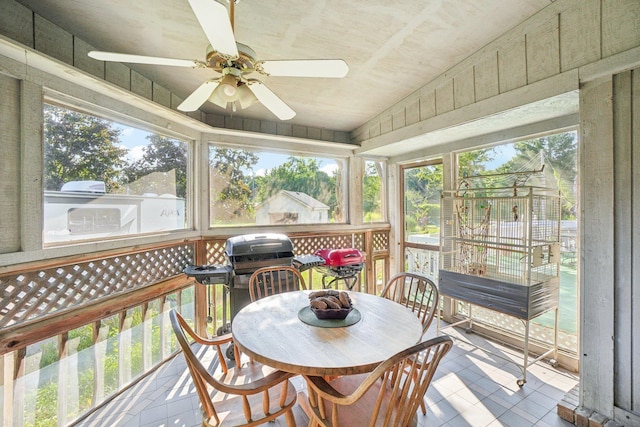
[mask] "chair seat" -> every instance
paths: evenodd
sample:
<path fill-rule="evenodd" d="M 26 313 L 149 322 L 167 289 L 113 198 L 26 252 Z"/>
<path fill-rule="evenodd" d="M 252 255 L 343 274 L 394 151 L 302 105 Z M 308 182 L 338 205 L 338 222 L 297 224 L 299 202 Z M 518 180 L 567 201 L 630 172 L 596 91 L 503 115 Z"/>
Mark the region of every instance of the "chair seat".
<path fill-rule="evenodd" d="M 249 361 L 247 356 L 247 360 L 242 362 L 241 366 L 230 367 L 226 374 L 219 368 L 215 369 L 212 374 L 218 381 L 229 384 L 247 384 L 264 377 L 275 371 L 275 368 L 253 361 Z"/>
<path fill-rule="evenodd" d="M 220 420 L 218 425 L 213 417 L 206 419 L 203 416 L 203 425 L 215 427 L 240 426 L 251 426 L 265 423 L 263 408 L 263 394 L 251 395 L 247 396 L 252 413 L 251 419 L 259 421 L 254 424 L 247 423 L 243 409 L 243 405 L 242 396 L 218 392 L 211 396 Z M 270 404 L 268 412 L 276 418 L 287 413 L 295 403 L 297 398 L 297 392 L 290 380 L 286 381 L 268 390 L 269 396 L 268 400 Z M 282 388 L 286 382 L 288 388 L 283 406 L 280 402 Z"/>
<path fill-rule="evenodd" d="M 272 421 L 285 414 L 287 427 L 296 427 L 292 409 L 297 400 L 297 391 L 290 380 L 291 374 L 255 363 L 242 364 L 238 367 L 231 368 L 227 365 L 222 346 L 227 345 L 232 341 L 232 336 L 227 334 L 210 338 L 200 337 L 176 310 L 172 309 L 169 313 L 171 324 L 178 342 L 181 348 L 194 385 L 200 401 L 203 418 L 202 424 L 206 426 L 222 427 L 223 426 L 252 427 Z M 192 349 L 187 335 L 197 343 Z"/>
<path fill-rule="evenodd" d="M 376 405 L 381 387 L 387 387 L 381 407 L 381 412 L 386 413 L 391 402 L 391 391 L 387 384 L 381 379 L 374 383 L 368 391 L 359 399 L 350 405 L 347 410 L 338 411 L 338 426 L 355 426 L 362 425 L 362 420 L 369 420 L 371 416 L 371 411 Z M 337 391 L 345 395 L 349 395 L 367 378 L 368 374 L 361 374 L 357 375 L 341 376 L 328 382 Z M 332 405 L 326 405 L 326 417 L 323 421 L 327 427 L 333 427 L 330 421 L 332 418 Z M 416 427 L 418 424 L 417 413 L 412 423 L 405 427 Z M 382 427 L 384 424 L 384 419 L 378 418 L 374 425 Z M 318 408 L 310 408 L 317 413 L 318 419 L 321 419 Z"/>
<path fill-rule="evenodd" d="M 417 412 L 441 359 L 450 349 L 453 343 L 451 337 L 437 337 L 430 340 L 419 343 L 395 354 L 375 368 L 371 373 L 338 377 L 330 380 L 320 376 L 306 376 L 308 396 L 308 411 L 311 418 L 309 426 L 340 427 L 362 426 L 391 427 L 418 426 Z"/>

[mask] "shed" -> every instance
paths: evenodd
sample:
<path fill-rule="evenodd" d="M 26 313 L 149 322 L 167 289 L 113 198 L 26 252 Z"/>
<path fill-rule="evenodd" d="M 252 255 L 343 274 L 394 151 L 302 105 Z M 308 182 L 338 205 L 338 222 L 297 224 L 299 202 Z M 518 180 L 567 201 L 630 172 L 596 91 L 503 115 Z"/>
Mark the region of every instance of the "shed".
<path fill-rule="evenodd" d="M 261 225 L 270 224 L 291 224 L 314 223 L 324 223 L 328 222 L 328 218 L 329 206 L 312 197 L 305 193 L 285 190 L 284 189 L 256 207 L 256 223 Z"/>

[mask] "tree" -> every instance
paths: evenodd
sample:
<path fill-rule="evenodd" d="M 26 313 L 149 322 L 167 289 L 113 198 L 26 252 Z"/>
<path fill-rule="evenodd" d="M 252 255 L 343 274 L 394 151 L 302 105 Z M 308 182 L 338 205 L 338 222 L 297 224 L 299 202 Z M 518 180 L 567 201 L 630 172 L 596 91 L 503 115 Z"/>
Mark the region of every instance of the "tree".
<path fill-rule="evenodd" d="M 135 194 L 151 193 L 162 194 L 172 194 L 178 197 L 186 198 L 187 192 L 187 144 L 178 140 L 155 134 L 145 137 L 150 142 L 143 150 L 143 156 L 132 164 L 124 169 L 125 182 L 127 183 L 128 192 Z"/>
<path fill-rule="evenodd" d="M 44 111 L 44 130 L 45 138 L 44 169 L 44 189 L 53 191 L 60 190 L 63 184 L 70 181 L 95 180 L 104 182 L 108 193 L 115 190 L 121 185 L 118 180 L 121 168 L 126 164 L 125 158 L 127 150 L 119 147 L 120 130 L 114 127 L 109 121 L 51 105 L 45 104 Z"/>
<path fill-rule="evenodd" d="M 405 223 L 406 231 L 411 234 L 418 233 L 429 233 L 429 226 L 438 226 L 438 224 L 434 224 L 434 219 L 439 217 L 440 192 L 442 189 L 442 165 L 432 165 L 413 168 L 407 170 L 404 177 L 405 199 Z"/>
<path fill-rule="evenodd" d="M 381 186 L 382 182 L 381 178 L 382 174 L 382 169 L 379 162 L 371 161 L 367 161 L 365 164 L 365 172 L 363 182 L 363 216 L 365 221 L 382 220 L 382 198 Z"/>
<path fill-rule="evenodd" d="M 251 151 L 214 147 L 209 159 L 210 167 L 210 184 L 211 192 L 210 209 L 212 221 L 218 221 L 229 224 L 234 219 L 253 223 L 254 210 L 252 200 L 252 177 L 247 177 L 244 171 L 252 169 L 257 163 L 259 159 L 257 155 Z"/>
<path fill-rule="evenodd" d="M 513 144 L 517 155 L 499 169 L 505 172 L 526 169 L 530 170 L 538 169 L 544 164 L 544 174 L 540 177 L 533 177 L 527 184 L 538 185 L 558 189 L 562 197 L 562 218 L 567 219 L 575 218 L 575 206 L 576 202 L 575 185 L 577 177 L 577 138 L 575 132 L 566 132 L 519 142 Z"/>
<path fill-rule="evenodd" d="M 336 177 L 330 177 L 327 173 L 320 170 L 320 159 L 295 157 L 291 156 L 281 165 L 267 171 L 266 175 L 257 179 L 258 189 L 256 197 L 258 202 L 264 201 L 283 190 L 299 192 L 304 193 L 324 203 L 330 207 L 331 216 L 336 220 L 336 215 L 341 215 L 338 202 L 339 197 L 336 193 Z"/>

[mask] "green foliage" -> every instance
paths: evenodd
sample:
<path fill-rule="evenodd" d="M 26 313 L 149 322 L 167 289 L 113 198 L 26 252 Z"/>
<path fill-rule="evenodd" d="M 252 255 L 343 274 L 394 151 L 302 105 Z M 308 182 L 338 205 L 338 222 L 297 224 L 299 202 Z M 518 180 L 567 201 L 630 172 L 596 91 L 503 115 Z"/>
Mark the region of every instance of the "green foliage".
<path fill-rule="evenodd" d="M 442 165 L 432 165 L 407 169 L 404 176 L 405 230 L 406 234 L 426 234 L 439 226 L 440 196 L 440 192 L 442 189 Z"/>
<path fill-rule="evenodd" d="M 465 177 L 477 175 L 481 175 L 486 169 L 485 165 L 494 159 L 495 151 L 492 149 L 483 149 L 479 150 L 476 150 L 464 152 L 458 155 L 458 173 L 459 177 Z"/>
<path fill-rule="evenodd" d="M 150 135 L 146 137 L 149 143 L 143 150 L 143 156 L 138 160 L 123 169 L 124 181 L 130 193 L 137 194 L 151 193 L 162 194 L 172 194 L 185 199 L 187 195 L 187 154 L 188 146 L 184 142 L 158 135 Z"/>
<path fill-rule="evenodd" d="M 234 220 L 249 221 L 254 215 L 252 196 L 252 178 L 246 176 L 244 171 L 253 168 L 259 160 L 258 155 L 250 151 L 224 148 L 213 147 L 209 155 L 211 196 L 210 205 L 210 210 L 212 214 L 212 220 L 224 223 L 228 223 Z"/>
<path fill-rule="evenodd" d="M 366 162 L 365 174 L 363 182 L 363 217 L 365 222 L 371 222 L 383 220 L 382 209 L 382 178 L 381 180 L 382 171 L 376 166 L 380 166 L 378 162 Z"/>
<path fill-rule="evenodd" d="M 331 177 L 326 173 L 320 170 L 320 159 L 294 157 L 290 156 L 286 162 L 279 166 L 268 170 L 265 175 L 256 179 L 257 188 L 256 195 L 256 199 L 258 203 L 263 202 L 276 194 L 281 190 L 285 190 L 304 193 L 328 205 L 330 209 L 330 216 L 334 218 L 338 204 L 336 193 L 336 177 Z"/>
<path fill-rule="evenodd" d="M 44 111 L 44 132 L 46 140 L 44 158 L 44 189 L 49 190 L 60 190 L 63 184 L 69 181 L 80 180 L 96 180 L 105 182 L 108 192 L 115 190 L 120 186 L 119 179 L 119 169 L 126 165 L 125 157 L 128 150 L 119 147 L 120 130 L 116 129 L 111 122 L 92 116 L 45 104 Z"/>
<path fill-rule="evenodd" d="M 518 171 L 535 161 L 540 161 L 544 166 L 544 180 L 540 182 L 540 178 L 534 177 L 527 184 L 538 185 L 559 189 L 562 199 L 562 219 L 575 219 L 576 200 L 575 185 L 577 178 L 577 137 L 575 132 L 566 132 L 514 143 L 515 156 L 499 168 L 500 172 Z"/>

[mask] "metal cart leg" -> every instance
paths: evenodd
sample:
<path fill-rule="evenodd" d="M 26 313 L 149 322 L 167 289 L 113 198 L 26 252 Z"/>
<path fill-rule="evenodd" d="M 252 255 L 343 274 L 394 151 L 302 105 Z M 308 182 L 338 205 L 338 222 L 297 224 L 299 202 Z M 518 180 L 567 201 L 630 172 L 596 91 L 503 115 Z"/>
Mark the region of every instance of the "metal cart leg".
<path fill-rule="evenodd" d="M 529 365 L 528 363 L 529 349 L 529 345 L 528 347 L 529 340 L 530 322 L 527 320 L 525 323 L 524 352 L 523 368 L 523 378 L 516 381 L 519 387 L 523 387 L 526 382 L 527 369 Z"/>

